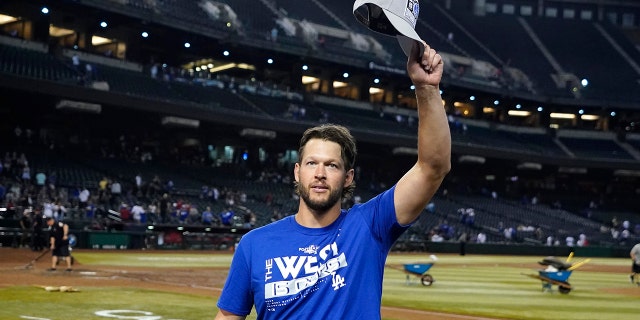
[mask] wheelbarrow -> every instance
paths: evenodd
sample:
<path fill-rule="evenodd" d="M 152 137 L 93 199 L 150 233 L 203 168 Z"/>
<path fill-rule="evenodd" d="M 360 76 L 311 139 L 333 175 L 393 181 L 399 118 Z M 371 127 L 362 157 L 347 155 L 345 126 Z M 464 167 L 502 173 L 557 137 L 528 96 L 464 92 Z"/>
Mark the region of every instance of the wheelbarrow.
<path fill-rule="evenodd" d="M 538 274 L 524 274 L 527 276 L 541 280 L 542 287 L 542 291 L 547 291 L 551 292 L 554 285 L 558 286 L 558 293 L 567 294 L 572 290 L 572 287 L 568 281 L 573 271 L 592 259 L 586 259 L 576 263 L 571 263 L 571 259 L 573 258 L 573 252 L 571 252 L 568 258 L 564 262 L 554 257 L 548 257 L 538 262 L 540 265 L 547 266 L 547 268 L 543 270 L 538 270 Z"/>
<path fill-rule="evenodd" d="M 387 265 L 388 267 L 404 272 L 406 275 L 406 282 L 408 286 L 410 283 L 410 277 L 414 276 L 419 278 L 423 286 L 431 286 L 435 280 L 431 275 L 427 273 L 435 263 L 431 262 L 429 263 L 416 263 L 404 264 L 400 267 L 395 265 Z"/>

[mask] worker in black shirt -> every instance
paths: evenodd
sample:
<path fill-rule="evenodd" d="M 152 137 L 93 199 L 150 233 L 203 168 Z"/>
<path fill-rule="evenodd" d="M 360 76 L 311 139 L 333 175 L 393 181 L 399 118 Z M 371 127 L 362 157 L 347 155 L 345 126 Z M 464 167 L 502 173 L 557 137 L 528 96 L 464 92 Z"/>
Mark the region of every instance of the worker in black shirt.
<path fill-rule="evenodd" d="M 72 271 L 71 265 L 71 260 L 69 246 L 69 226 L 61 221 L 56 221 L 50 216 L 47 220 L 47 224 L 50 228 L 50 247 L 52 251 L 52 266 L 47 271 L 55 271 L 59 258 L 66 262 L 67 267 L 65 271 L 69 272 Z"/>

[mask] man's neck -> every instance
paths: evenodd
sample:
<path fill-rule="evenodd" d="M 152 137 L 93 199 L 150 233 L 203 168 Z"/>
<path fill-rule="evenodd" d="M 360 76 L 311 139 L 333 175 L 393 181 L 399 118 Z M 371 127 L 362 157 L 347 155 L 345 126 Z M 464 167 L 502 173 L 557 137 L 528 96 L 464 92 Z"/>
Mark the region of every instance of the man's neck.
<path fill-rule="evenodd" d="M 341 212 L 341 207 L 338 205 L 333 207 L 327 211 L 319 212 L 311 210 L 305 206 L 301 205 L 295 217 L 296 222 L 301 225 L 308 228 L 322 228 L 328 226 L 336 220 L 339 216 Z"/>

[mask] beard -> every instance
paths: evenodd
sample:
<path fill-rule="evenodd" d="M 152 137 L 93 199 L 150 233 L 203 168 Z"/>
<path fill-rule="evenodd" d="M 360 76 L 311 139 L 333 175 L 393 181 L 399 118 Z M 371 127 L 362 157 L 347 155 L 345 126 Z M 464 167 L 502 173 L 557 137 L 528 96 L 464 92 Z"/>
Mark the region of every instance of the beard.
<path fill-rule="evenodd" d="M 342 189 L 336 190 L 331 190 L 327 199 L 312 200 L 310 196 L 309 188 L 305 188 L 298 184 L 298 191 L 301 198 L 309 209 L 317 213 L 325 213 L 337 203 L 341 200 L 342 193 Z"/>

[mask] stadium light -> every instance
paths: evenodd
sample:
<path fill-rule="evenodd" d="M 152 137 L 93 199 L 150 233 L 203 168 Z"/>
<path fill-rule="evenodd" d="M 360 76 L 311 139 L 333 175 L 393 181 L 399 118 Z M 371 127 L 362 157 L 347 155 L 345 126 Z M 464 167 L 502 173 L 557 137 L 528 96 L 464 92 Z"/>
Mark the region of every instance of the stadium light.
<path fill-rule="evenodd" d="M 50 11 L 49 10 L 47 7 L 42 7 L 41 9 L 41 13 L 47 15 L 45 14 L 49 14 Z"/>
<path fill-rule="evenodd" d="M 113 42 L 110 39 L 103 37 L 93 35 L 91 39 L 91 42 L 93 46 L 97 46 Z"/>
<path fill-rule="evenodd" d="M 303 76 L 302 79 L 302 83 L 305 84 L 314 83 L 319 81 L 319 79 L 315 77 L 305 76 Z"/>
<path fill-rule="evenodd" d="M 100 25 L 102 28 L 106 28 L 108 26 L 107 22 L 103 21 L 102 22 L 101 20 Z"/>
<path fill-rule="evenodd" d="M 581 115 L 581 119 L 585 121 L 594 121 L 599 119 L 599 116 L 597 115 L 593 115 L 583 114 L 585 115 Z"/>
<path fill-rule="evenodd" d="M 377 94 L 383 92 L 383 90 L 379 88 L 374 87 L 370 87 L 369 90 L 369 94 L 374 95 L 372 94 Z"/>
<path fill-rule="evenodd" d="M 333 81 L 333 88 L 339 88 L 346 87 L 348 84 L 344 82 L 338 81 Z"/>
<path fill-rule="evenodd" d="M 16 21 L 19 20 L 14 17 L 6 15 L 0 14 L 0 25 L 3 25 L 12 22 Z"/>
<path fill-rule="evenodd" d="M 192 45 L 188 42 L 185 42 L 184 45 L 185 48 L 190 48 L 191 46 Z"/>
<path fill-rule="evenodd" d="M 514 116 L 525 117 L 530 115 L 531 114 L 530 111 L 518 110 L 509 110 L 508 113 L 509 116 Z"/>
<path fill-rule="evenodd" d="M 574 119 L 576 118 L 575 114 L 565 113 L 555 113 L 555 112 L 550 114 L 550 117 L 556 119 Z"/>
<path fill-rule="evenodd" d="M 141 35 L 143 38 L 148 38 L 149 34 L 148 32 L 142 32 Z"/>

